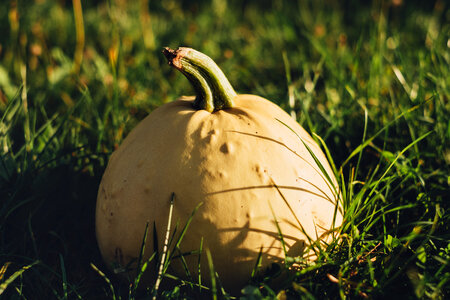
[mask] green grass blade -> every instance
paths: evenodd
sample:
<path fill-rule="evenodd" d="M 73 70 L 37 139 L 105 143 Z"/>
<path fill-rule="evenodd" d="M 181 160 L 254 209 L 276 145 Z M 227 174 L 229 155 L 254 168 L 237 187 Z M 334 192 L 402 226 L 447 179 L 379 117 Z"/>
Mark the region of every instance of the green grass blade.
<path fill-rule="evenodd" d="M 209 249 L 205 249 L 207 260 L 210 272 L 211 287 L 211 291 L 212 295 L 211 296 L 213 300 L 217 300 L 218 298 L 217 287 L 216 274 L 215 270 L 211 253 Z"/>
<path fill-rule="evenodd" d="M 2 295 L 8 286 L 13 282 L 27 270 L 39 263 L 39 261 L 36 261 L 33 263 L 23 267 L 17 271 L 13 273 L 13 274 L 0 284 L 0 295 Z"/>
<path fill-rule="evenodd" d="M 370 199 L 370 197 L 375 191 L 378 186 L 378 183 L 382 181 L 383 178 L 387 175 L 390 170 L 394 165 L 397 160 L 409 149 L 427 137 L 432 133 L 435 131 L 429 131 L 418 138 L 403 149 L 402 150 L 391 163 L 375 185 L 371 191 L 368 196 Z"/>
<path fill-rule="evenodd" d="M 68 286 L 67 279 L 67 275 L 65 267 L 64 260 L 63 256 L 60 254 L 59 256 L 60 260 L 61 272 L 62 276 L 63 294 L 64 294 L 63 298 L 66 299 L 68 299 L 68 291 L 67 284 Z"/>
<path fill-rule="evenodd" d="M 333 180 L 331 179 L 330 174 L 329 175 L 322 164 L 315 154 L 313 150 L 307 144 L 291 127 L 282 121 L 278 119 L 276 120 L 285 126 L 293 132 L 299 139 L 305 147 L 313 159 L 316 164 L 319 168 L 319 171 L 315 170 L 322 178 L 323 176 L 325 180 L 324 180 L 328 187 L 334 194 L 335 198 L 334 200 L 338 199 L 339 192 L 338 191 Z M 332 198 L 330 201 L 334 203 L 338 201 L 333 202 Z"/>
<path fill-rule="evenodd" d="M 278 221 L 272 206 L 270 203 L 270 199 L 268 202 L 268 204 L 271 210 L 274 223 L 277 229 L 278 236 L 280 240 L 282 246 L 284 257 L 284 262 L 287 267 L 287 259 L 286 261 L 287 255 L 287 251 L 286 246 L 281 229 L 279 225 Z"/>
<path fill-rule="evenodd" d="M 355 156 L 362 152 L 362 150 L 366 148 L 373 140 L 383 132 L 389 127 L 390 127 L 395 123 L 401 118 L 410 113 L 416 110 L 423 105 L 424 105 L 429 102 L 433 98 L 430 98 L 419 104 L 414 106 L 398 115 L 384 126 L 372 136 L 366 140 L 363 144 L 359 145 L 347 158 L 342 164 L 341 167 L 342 168 Z"/>
<path fill-rule="evenodd" d="M 116 296 L 113 284 L 112 283 L 108 277 L 97 267 L 92 263 L 89 265 L 104 279 L 110 290 L 112 299 L 115 300 L 116 300 Z"/>

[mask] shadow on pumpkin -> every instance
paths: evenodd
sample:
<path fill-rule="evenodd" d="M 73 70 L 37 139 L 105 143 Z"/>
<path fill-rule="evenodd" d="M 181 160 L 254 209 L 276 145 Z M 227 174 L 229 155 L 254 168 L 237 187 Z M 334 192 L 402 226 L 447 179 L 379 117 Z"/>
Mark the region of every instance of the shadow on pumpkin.
<path fill-rule="evenodd" d="M 311 191 L 311 190 L 295 186 L 287 186 L 271 184 L 266 184 L 268 185 L 262 185 L 246 187 L 242 187 L 223 190 L 221 191 L 213 192 L 206 194 L 207 196 L 220 194 L 224 193 L 241 191 L 245 190 L 258 189 L 271 189 L 275 188 L 275 186 L 279 188 L 280 189 L 287 189 L 300 191 L 305 192 L 324 199 L 328 201 L 333 201 L 323 193 L 321 194 Z M 303 179 L 302 180 L 309 182 L 307 180 Z"/>
<path fill-rule="evenodd" d="M 174 248 L 184 228 L 176 227 L 171 229 L 169 249 L 169 257 L 170 263 L 160 286 L 160 290 L 172 289 L 178 285 L 185 289 L 192 287 L 191 293 L 202 297 L 209 293 L 209 288 L 211 284 L 210 272 L 212 267 L 217 272 L 216 280 L 219 286 L 232 295 L 239 295 L 242 288 L 251 281 L 251 274 L 256 269 L 255 276 L 262 276 L 268 272 L 273 272 L 274 268 L 273 264 L 283 265 L 284 257 L 270 255 L 269 250 L 276 249 L 283 252 L 278 232 L 251 228 L 249 221 L 242 227 L 219 228 L 213 223 L 201 218 L 197 213 L 193 218 L 179 249 Z M 143 289 L 153 288 L 157 278 L 162 247 L 161 243 L 154 244 L 155 241 L 162 240 L 156 233 L 165 231 L 149 226 L 145 253 L 141 265 L 154 253 L 152 248 L 159 248 L 155 257 L 149 264 L 142 278 L 139 288 L 143 293 Z M 129 278 L 130 283 L 134 281 L 137 271 L 137 264 L 138 258 L 133 258 L 129 261 L 122 256 L 121 249 L 116 249 L 116 260 L 114 264 L 115 273 L 119 273 Z M 272 243 L 258 249 L 245 249 L 241 246 L 251 233 L 273 237 Z M 291 257 L 302 256 L 306 245 L 305 241 L 297 239 L 287 250 L 286 255 Z M 201 247 L 202 237 L 190 234 L 190 229 L 194 228 L 196 221 L 202 224 L 202 228 L 209 228 L 209 240 L 204 240 Z M 182 245 L 185 239 L 199 239 L 198 248 L 194 249 L 187 249 Z M 223 243 L 218 237 L 224 234 L 233 234 L 234 236 L 229 242 Z M 210 250 L 213 262 L 212 266 L 207 261 L 206 249 Z M 296 237 L 283 235 L 283 238 L 294 240 Z M 258 260 L 263 267 L 256 267 Z M 178 220 L 172 220 L 175 224 Z"/>
<path fill-rule="evenodd" d="M 306 159 L 300 155 L 294 150 L 282 142 L 270 137 L 246 132 L 231 130 L 231 132 L 248 136 L 266 140 L 267 141 L 275 143 L 283 147 L 303 161 L 311 167 L 323 180 L 327 185 L 333 195 L 335 199 L 330 199 L 326 192 L 321 189 L 316 185 L 310 181 L 304 178 L 300 178 L 309 184 L 322 193 L 323 195 L 315 194 L 318 196 L 324 198 L 334 204 L 333 200 L 337 201 L 338 198 L 335 191 L 328 181 L 325 176 L 326 175 L 330 176 L 332 179 L 333 175 L 331 174 L 323 174 L 323 171 L 319 170 Z M 303 142 L 304 144 L 308 143 L 312 146 L 317 146 L 317 144 L 313 143 L 309 140 L 305 140 L 299 137 L 298 136 L 299 141 Z M 310 192 L 310 190 L 302 190 L 306 192 Z M 322 167 L 320 166 L 316 163 L 317 167 Z M 295 189 L 297 187 L 291 187 Z M 285 127 L 288 128 L 290 127 Z"/>
<path fill-rule="evenodd" d="M 205 250 L 210 249 L 212 256 L 214 269 L 218 274 L 218 281 L 225 290 L 233 295 L 238 295 L 243 287 L 250 282 L 252 273 L 259 259 L 263 267 L 256 275 L 264 274 L 267 268 L 271 268 L 273 263 L 283 265 L 285 256 L 294 257 L 305 257 L 304 251 L 309 244 L 303 239 L 298 238 L 303 236 L 301 225 L 295 223 L 282 217 L 278 220 L 298 229 L 299 236 L 282 234 L 284 240 L 289 240 L 289 245 L 286 245 L 285 254 L 280 241 L 280 235 L 274 225 L 273 230 L 263 230 L 252 227 L 249 220 L 242 226 L 219 228 L 214 222 L 202 217 L 201 209 L 193 216 L 179 249 L 174 248 L 183 230 L 184 220 L 172 220 L 172 224 L 183 224 L 171 228 L 171 235 L 169 248 L 171 255 L 171 260 L 166 272 L 169 276 L 164 278 L 161 285 L 161 289 L 172 288 L 177 285 L 187 288 L 191 285 L 194 293 L 204 293 L 207 289 L 201 289 L 197 285 L 210 286 L 210 266 L 206 258 Z M 161 253 L 163 237 L 154 235 L 158 233 L 165 232 L 166 224 L 160 224 L 160 228 L 149 229 L 147 240 L 145 256 L 147 260 L 153 249 L 158 249 Z M 241 247 L 251 234 L 258 234 L 263 241 L 263 236 L 271 238 L 271 243 L 259 249 L 250 249 Z M 155 283 L 158 272 L 157 262 L 162 255 L 157 255 L 155 259 L 151 262 L 143 279 L 143 286 L 150 287 Z M 244 189 L 273 188 L 273 185 L 248 187 L 219 191 L 214 193 L 226 193 Z M 193 241 L 199 247 L 191 249 L 185 249 L 183 241 L 188 239 L 191 246 Z M 208 228 L 208 240 L 202 241 L 201 232 Z M 234 236 L 225 243 L 219 237 L 228 234 Z M 269 252 L 275 249 L 284 254 L 275 256 Z M 134 262 L 134 270 L 131 271 L 130 276 L 136 274 L 136 266 Z M 288 186 L 280 188 L 297 188 Z M 171 276 L 182 280 L 174 280 Z M 320 237 L 316 236 L 314 240 Z M 275 224 L 275 220 L 271 222 Z"/>
<path fill-rule="evenodd" d="M 231 228 L 217 228 L 214 223 L 203 220 L 198 221 L 203 224 L 203 228 L 210 228 L 209 240 L 204 240 L 202 252 L 200 249 L 200 242 L 198 249 L 184 249 L 181 241 L 180 248 L 184 250 L 175 254 L 172 258 L 167 273 L 188 281 L 210 287 L 211 285 L 210 271 L 212 267 L 217 273 L 216 281 L 231 295 L 239 295 L 241 289 L 251 281 L 251 273 L 256 270 L 255 276 L 259 276 L 265 273 L 274 263 L 280 265 L 284 265 L 284 254 L 282 257 L 270 255 L 269 251 L 275 249 L 278 251 L 283 252 L 279 234 L 275 231 L 262 230 L 250 227 L 249 221 L 244 226 Z M 254 249 L 242 248 L 242 245 L 251 233 L 273 237 L 272 243 L 258 249 Z M 294 257 L 303 255 L 306 245 L 305 241 L 297 239 L 287 250 L 286 255 Z M 234 236 L 229 242 L 223 243 L 218 237 L 224 234 L 233 234 Z M 166 288 L 180 283 L 170 279 L 165 279 L 162 286 Z M 210 250 L 213 262 L 211 267 L 208 263 L 206 255 L 206 249 Z M 293 236 L 283 236 L 284 238 L 295 239 Z M 256 266 L 259 261 L 262 267 L 257 268 Z M 187 234 L 185 238 L 193 238 Z M 198 278 L 202 278 L 200 282 Z"/>

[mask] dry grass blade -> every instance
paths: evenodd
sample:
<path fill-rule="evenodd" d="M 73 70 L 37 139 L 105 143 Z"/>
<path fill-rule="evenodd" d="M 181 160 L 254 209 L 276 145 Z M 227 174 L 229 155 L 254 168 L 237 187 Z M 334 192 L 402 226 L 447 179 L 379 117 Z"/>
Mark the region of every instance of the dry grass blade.
<path fill-rule="evenodd" d="M 175 195 L 174 192 L 171 197 L 169 210 L 167 227 L 166 231 L 165 240 L 163 245 L 163 249 L 159 264 L 159 266 L 156 283 L 155 282 L 154 290 L 153 299 L 156 299 L 159 288 L 163 275 L 164 267 L 166 262 L 166 258 L 168 251 L 169 238 L 170 236 L 172 218 Z"/>

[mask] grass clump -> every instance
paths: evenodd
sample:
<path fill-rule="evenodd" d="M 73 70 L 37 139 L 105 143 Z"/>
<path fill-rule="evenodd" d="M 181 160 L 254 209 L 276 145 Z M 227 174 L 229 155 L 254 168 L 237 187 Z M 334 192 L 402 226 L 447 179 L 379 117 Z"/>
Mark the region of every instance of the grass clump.
<path fill-rule="evenodd" d="M 354 1 L 197 1 L 91 1 L 33 1 L 10 0 L 0 2 L 0 267 L 0 295 L 12 299 L 55 298 L 104 299 L 137 297 L 126 283 L 117 281 L 102 261 L 95 242 L 94 217 L 97 188 L 110 154 L 137 123 L 156 107 L 190 91 L 188 83 L 167 67 L 161 52 L 162 47 L 190 46 L 214 57 L 238 91 L 257 94 L 272 100 L 292 114 L 308 131 L 317 133 L 328 147 L 339 177 L 346 222 L 341 229 L 341 238 L 328 245 L 317 245 L 318 260 L 311 264 L 301 257 L 286 258 L 294 272 L 276 266 L 252 279 L 242 295 L 243 299 L 282 298 L 382 298 L 387 297 L 445 299 L 450 295 L 449 189 L 450 175 L 449 7 L 445 1 L 374 1 L 369 3 Z M 162 298 L 199 297 L 198 288 L 181 282 L 177 287 L 159 292 Z M 213 295 L 228 295 L 217 286 Z"/>

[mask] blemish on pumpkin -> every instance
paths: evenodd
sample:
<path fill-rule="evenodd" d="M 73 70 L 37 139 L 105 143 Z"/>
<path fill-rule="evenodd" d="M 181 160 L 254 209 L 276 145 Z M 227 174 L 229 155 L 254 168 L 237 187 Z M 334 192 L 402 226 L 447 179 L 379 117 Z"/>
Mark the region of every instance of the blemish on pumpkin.
<path fill-rule="evenodd" d="M 318 211 L 312 210 L 311 213 L 313 217 L 314 221 L 319 228 L 324 228 L 326 225 L 323 219 L 318 216 L 320 215 L 316 212 Z"/>
<path fill-rule="evenodd" d="M 203 170 L 201 176 L 206 177 L 212 178 L 216 178 L 219 174 L 215 172 L 213 172 L 209 170 Z"/>
<path fill-rule="evenodd" d="M 203 139 L 206 143 L 212 144 L 213 143 L 217 140 L 218 130 L 214 129 L 212 131 L 211 129 Z"/>
<path fill-rule="evenodd" d="M 230 143 L 225 142 L 220 148 L 220 151 L 225 154 L 231 153 L 233 150 L 232 144 Z"/>
<path fill-rule="evenodd" d="M 100 201 L 101 198 L 105 200 L 104 201 L 103 203 L 104 203 L 108 201 L 108 195 L 103 191 L 99 193 L 98 200 Z M 106 204 L 103 204 L 101 208 L 103 209 L 103 206 Z"/>
<path fill-rule="evenodd" d="M 263 170 L 263 167 L 261 165 L 257 164 L 254 167 L 255 172 L 256 172 L 258 177 L 261 179 L 264 177 L 265 177 L 266 170 Z"/>
<path fill-rule="evenodd" d="M 122 250 L 120 247 L 116 247 L 114 253 L 114 258 L 115 262 L 119 263 L 120 265 L 124 265 L 123 255 Z"/>

